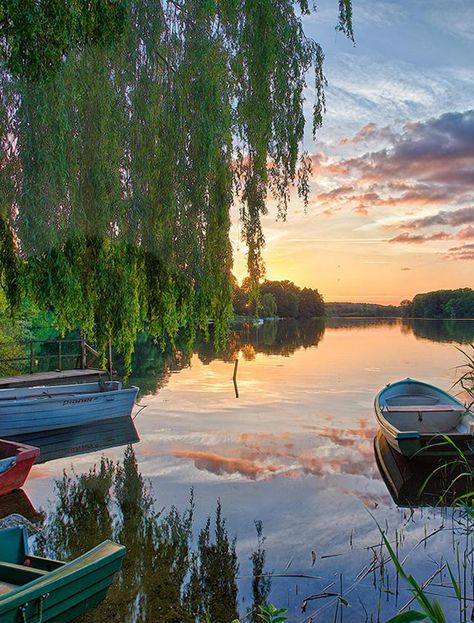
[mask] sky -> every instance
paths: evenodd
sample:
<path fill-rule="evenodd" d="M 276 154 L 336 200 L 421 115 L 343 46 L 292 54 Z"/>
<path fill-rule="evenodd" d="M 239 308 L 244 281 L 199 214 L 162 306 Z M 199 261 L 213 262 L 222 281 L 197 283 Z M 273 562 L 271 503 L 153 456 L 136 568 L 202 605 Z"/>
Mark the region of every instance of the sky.
<path fill-rule="evenodd" d="M 311 155 L 313 164 L 309 205 L 306 213 L 300 199 L 293 197 L 286 221 L 276 220 L 276 206 L 269 200 L 269 215 L 263 219 L 266 242 L 264 253 L 267 279 L 289 279 L 301 286 L 317 287 L 327 301 L 351 301 L 396 304 L 422 291 L 474 286 L 474 69 L 472 64 L 474 41 L 474 3 L 470 0 L 353 0 L 355 46 L 336 30 L 337 0 L 318 0 L 318 11 L 304 20 L 305 32 L 322 45 L 325 55 L 327 111 L 323 127 L 313 141 L 310 126 L 313 91 L 310 77 L 306 105 L 307 130 L 304 147 Z M 245 251 L 236 217 L 231 232 L 234 250 L 234 272 L 240 280 L 245 276 Z"/>

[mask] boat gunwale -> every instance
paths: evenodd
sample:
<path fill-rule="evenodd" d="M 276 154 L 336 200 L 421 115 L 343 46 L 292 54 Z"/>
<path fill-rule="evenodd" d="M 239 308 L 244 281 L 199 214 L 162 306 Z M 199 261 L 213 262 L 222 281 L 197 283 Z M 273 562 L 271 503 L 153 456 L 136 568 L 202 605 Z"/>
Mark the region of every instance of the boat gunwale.
<path fill-rule="evenodd" d="M 56 580 L 63 578 L 70 582 L 84 576 L 88 575 L 97 569 L 123 557 L 127 551 L 126 547 L 109 539 L 107 539 L 78 557 L 51 571 L 46 575 L 35 579 L 25 584 L 17 586 L 18 588 L 0 597 L 0 614 L 1 614 L 21 605 L 25 602 L 25 598 L 29 600 L 40 598 L 47 592 L 48 586 Z M 79 564 L 78 568 L 71 569 L 72 566 L 90 557 L 95 553 L 112 545 L 114 547 L 111 551 L 83 566 Z M 52 588 L 49 590 L 56 590 Z"/>
<path fill-rule="evenodd" d="M 15 441 L 6 439 L 0 438 L 0 446 L 11 446 L 15 454 L 11 456 L 16 458 L 16 464 L 32 458 L 37 458 L 40 454 L 40 449 L 36 446 Z M 3 472 L 2 475 L 6 473 L 8 472 Z M 10 467 L 8 471 L 14 466 Z"/>
<path fill-rule="evenodd" d="M 36 404 L 42 404 L 39 402 L 44 400 L 48 405 L 60 403 L 66 400 L 77 400 L 82 401 L 89 398 L 98 398 L 103 396 L 106 400 L 109 395 L 121 395 L 133 393 L 138 394 L 139 390 L 138 386 L 131 386 L 131 387 L 112 390 L 92 392 L 82 393 L 68 393 L 52 395 L 47 397 L 25 398 L 18 399 L 14 398 L 2 398 L 0 395 L 0 412 L 2 411 L 2 407 L 9 408 L 19 406 L 30 406 Z M 68 406 L 82 405 L 84 402 L 71 402 Z"/>
<path fill-rule="evenodd" d="M 433 389 L 442 394 L 462 407 L 464 411 L 463 417 L 468 416 L 474 419 L 474 415 L 471 410 L 464 405 L 459 399 L 441 388 L 426 382 L 416 380 L 409 377 L 388 384 L 377 393 L 374 399 L 374 407 L 376 418 L 381 428 L 384 430 L 396 440 L 401 439 L 417 439 L 424 440 L 429 437 L 430 439 L 435 436 L 444 434 L 436 432 L 421 433 L 415 430 L 409 431 L 402 431 L 394 426 L 384 415 L 380 402 L 381 396 L 389 389 L 397 385 L 412 384 L 421 385 Z M 474 433 L 469 434 L 453 432 L 449 432 L 449 436 L 458 439 L 473 439 Z"/>

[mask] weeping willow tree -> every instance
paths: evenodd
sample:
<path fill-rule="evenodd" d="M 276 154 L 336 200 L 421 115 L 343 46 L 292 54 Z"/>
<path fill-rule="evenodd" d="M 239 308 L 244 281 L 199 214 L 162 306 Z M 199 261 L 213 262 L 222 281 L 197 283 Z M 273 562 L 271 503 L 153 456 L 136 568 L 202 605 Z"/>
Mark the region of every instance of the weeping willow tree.
<path fill-rule="evenodd" d="M 263 274 L 262 251 L 265 242 L 261 224 L 268 196 L 276 198 L 281 216 L 285 215 L 293 186 L 306 201 L 311 160 L 301 149 L 305 123 L 303 108 L 306 79 L 311 68 L 315 73 L 314 132 L 320 126 L 324 107 L 323 53 L 319 45 L 305 36 L 301 17 L 311 11 L 306 0 L 131 0 L 124 2 L 97 0 L 88 9 L 113 8 L 111 35 L 98 29 L 99 20 L 71 19 L 69 9 L 82 3 L 47 0 L 24 3 L 46 14 L 31 36 L 31 55 L 23 54 L 25 35 L 16 31 L 14 20 L 3 20 L 8 1 L 0 0 L 0 48 L 3 52 L 1 64 L 0 129 L 0 248 L 3 285 L 13 305 L 24 295 L 52 313 L 59 328 L 66 330 L 78 327 L 104 344 L 110 337 L 129 362 L 137 332 L 144 327 L 158 341 L 174 338 L 181 326 L 206 328 L 208 319 L 214 318 L 218 342 L 225 337 L 227 320 L 232 312 L 230 276 L 232 256 L 229 234 L 231 205 L 239 203 L 243 239 L 248 249 L 248 272 L 255 285 Z M 351 0 L 339 0 L 339 28 L 352 38 Z M 68 7 L 65 22 L 54 30 L 50 19 L 59 6 Z"/>

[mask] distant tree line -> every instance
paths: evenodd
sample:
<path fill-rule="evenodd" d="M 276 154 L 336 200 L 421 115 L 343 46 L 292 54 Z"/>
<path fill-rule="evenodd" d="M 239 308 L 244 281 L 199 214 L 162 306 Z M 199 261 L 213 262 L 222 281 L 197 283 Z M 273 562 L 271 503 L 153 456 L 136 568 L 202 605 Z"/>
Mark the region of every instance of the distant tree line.
<path fill-rule="evenodd" d="M 258 303 L 252 298 L 249 279 L 245 279 L 240 287 L 235 279 L 233 287 L 233 298 L 234 314 L 239 315 L 257 315 L 261 317 L 302 318 L 308 318 L 321 317 L 325 315 L 325 306 L 323 298 L 317 289 L 307 288 L 301 288 L 290 281 L 264 281 L 260 286 Z"/>
<path fill-rule="evenodd" d="M 252 296 L 249 279 L 245 279 L 240 287 L 234 277 L 233 286 L 233 306 L 235 315 L 268 317 L 275 316 L 286 318 L 338 317 L 342 318 L 361 317 L 387 317 L 449 319 L 474 318 L 474 289 L 464 288 L 453 290 L 441 290 L 418 294 L 411 300 L 405 299 L 398 305 L 386 305 L 371 303 L 339 302 L 325 302 L 317 289 L 301 288 L 289 280 L 279 281 L 264 281 L 260 286 L 258 309 Z"/>
<path fill-rule="evenodd" d="M 395 305 L 386 305 L 367 303 L 337 302 L 330 302 L 325 304 L 326 314 L 331 317 L 400 317 L 400 307 Z"/>
<path fill-rule="evenodd" d="M 474 290 L 470 288 L 462 288 L 454 290 L 441 290 L 418 294 L 414 297 L 412 301 L 406 300 L 401 302 L 401 314 L 403 317 L 426 318 L 474 318 Z"/>

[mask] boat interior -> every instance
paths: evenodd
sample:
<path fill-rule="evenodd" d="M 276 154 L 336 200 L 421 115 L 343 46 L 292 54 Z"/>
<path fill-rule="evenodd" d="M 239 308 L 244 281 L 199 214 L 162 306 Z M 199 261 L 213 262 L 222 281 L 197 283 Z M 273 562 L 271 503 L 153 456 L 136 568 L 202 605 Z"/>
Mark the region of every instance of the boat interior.
<path fill-rule="evenodd" d="M 4 440 L 0 440 L 0 461 L 5 459 L 9 459 L 16 456 L 20 449 L 21 451 L 22 446 L 18 446 L 15 444 Z"/>
<path fill-rule="evenodd" d="M 23 446 L 3 440 L 0 440 L 0 474 L 5 473 L 9 469 L 16 464 L 16 458 L 18 454 L 20 454 L 23 449 Z"/>
<path fill-rule="evenodd" d="M 468 434 L 471 430 L 472 424 L 465 419 L 466 408 L 455 399 L 441 391 L 418 382 L 407 382 L 389 386 L 380 397 L 380 408 L 385 419 L 397 429 L 401 431 L 411 431 L 416 430 L 422 433 L 451 433 Z"/>
<path fill-rule="evenodd" d="M 17 588 L 39 578 L 43 577 L 55 569 L 65 564 L 63 562 L 30 555 L 27 549 L 27 542 L 26 531 L 22 528 L 11 528 L 0 531 L 0 595 L 8 593 Z"/>

